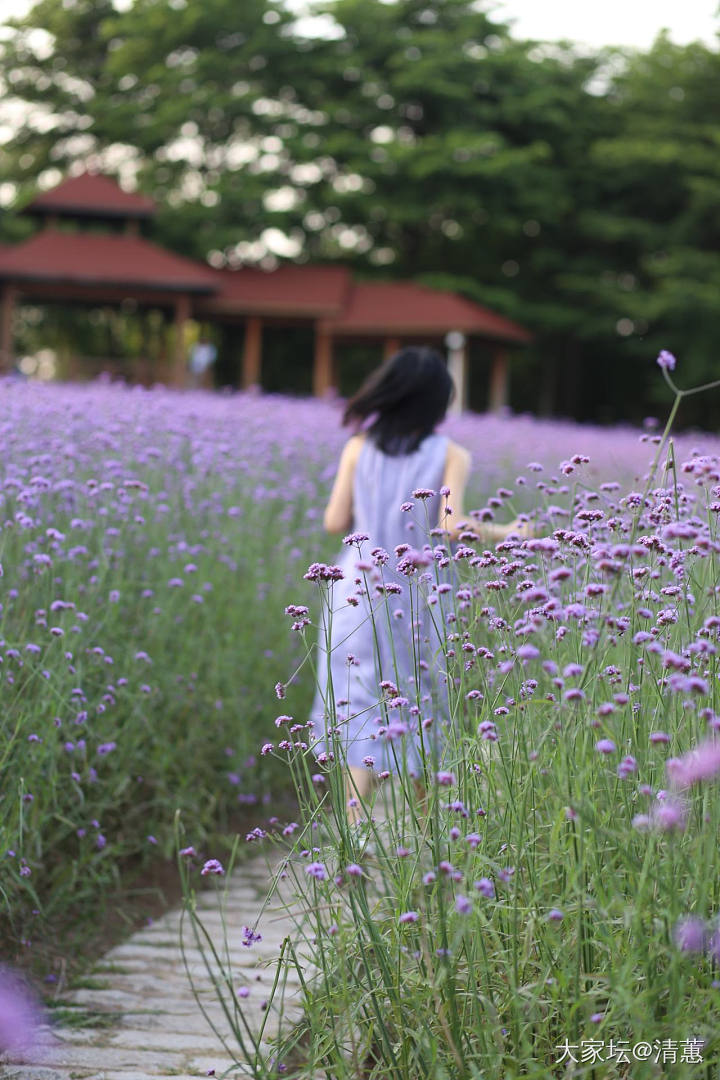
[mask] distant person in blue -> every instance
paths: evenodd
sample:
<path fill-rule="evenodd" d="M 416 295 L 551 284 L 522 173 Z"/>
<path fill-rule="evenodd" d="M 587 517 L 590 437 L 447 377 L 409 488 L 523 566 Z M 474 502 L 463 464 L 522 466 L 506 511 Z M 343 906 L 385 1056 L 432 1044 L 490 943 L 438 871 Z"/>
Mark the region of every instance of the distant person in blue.
<path fill-rule="evenodd" d="M 206 386 L 208 379 L 208 373 L 215 362 L 217 355 L 217 351 L 215 345 L 203 336 L 191 347 L 190 362 L 191 388 L 196 389 Z"/>
<path fill-rule="evenodd" d="M 444 711 L 432 670 L 441 643 L 436 620 L 431 619 L 426 603 L 411 607 L 410 577 L 432 568 L 431 552 L 422 546 L 456 542 L 463 517 L 463 499 L 472 461 L 468 450 L 434 430 L 444 418 L 455 389 L 443 356 L 429 347 L 405 347 L 373 373 L 346 406 L 342 424 L 356 423 L 365 429 L 350 438 L 343 449 L 323 523 L 327 532 L 364 536 L 359 556 L 357 543 L 348 543 L 339 561 L 345 579 L 335 583 L 330 639 L 330 666 L 333 694 L 328 695 L 327 674 L 328 658 L 321 634 L 318 661 L 318 687 L 311 713 L 317 735 L 316 754 L 329 753 L 334 743 L 327 730 L 333 727 L 343 748 L 347 770 L 346 794 L 351 822 L 359 818 L 358 801 L 368 795 L 374 771 L 397 772 L 401 760 L 417 771 L 420 722 L 440 725 Z M 502 540 L 511 532 L 523 535 L 524 527 L 515 521 L 509 525 L 472 525 L 485 541 Z M 377 605 L 381 575 L 389 611 Z M 423 523 L 427 513 L 428 529 L 443 529 L 444 536 L 429 537 Z M 401 569 L 403 559 L 418 563 Z M 381 717 L 381 698 L 389 705 Z"/>

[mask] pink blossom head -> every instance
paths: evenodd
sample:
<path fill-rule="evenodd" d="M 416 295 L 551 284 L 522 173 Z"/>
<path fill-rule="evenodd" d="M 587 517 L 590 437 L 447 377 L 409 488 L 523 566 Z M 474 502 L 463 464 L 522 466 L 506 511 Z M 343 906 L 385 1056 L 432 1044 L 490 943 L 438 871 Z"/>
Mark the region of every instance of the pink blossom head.
<path fill-rule="evenodd" d="M 720 773 L 720 741 L 710 739 L 702 742 L 682 757 L 669 759 L 666 763 L 666 768 L 669 779 L 674 788 L 688 788 L 695 784 L 715 779 Z"/>
<path fill-rule="evenodd" d="M 684 831 L 687 820 L 687 809 L 684 803 L 676 798 L 668 797 L 657 803 L 653 808 L 651 816 L 652 825 L 657 829 L 663 832 L 679 832 Z"/>
<path fill-rule="evenodd" d="M 683 952 L 703 952 L 707 942 L 707 929 L 704 921 L 696 916 L 686 916 L 678 920 L 673 931 L 673 938 L 677 947 Z"/>
<path fill-rule="evenodd" d="M 32 1060 L 36 1055 L 41 1017 L 40 1010 L 34 997 L 20 978 L 7 968 L 0 967 L 0 1055 L 6 1053 L 26 1061 Z"/>

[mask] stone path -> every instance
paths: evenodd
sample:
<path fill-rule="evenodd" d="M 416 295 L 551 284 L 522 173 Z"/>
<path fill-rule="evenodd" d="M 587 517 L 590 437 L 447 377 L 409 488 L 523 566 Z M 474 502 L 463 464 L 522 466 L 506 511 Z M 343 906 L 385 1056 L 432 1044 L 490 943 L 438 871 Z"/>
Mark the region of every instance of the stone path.
<path fill-rule="evenodd" d="M 82 986 L 63 997 L 64 1017 L 76 1015 L 76 1022 L 47 1030 L 40 1064 L 0 1063 L 0 1080 L 154 1080 L 161 1077 L 179 1080 L 207 1076 L 213 1068 L 218 1078 L 234 1061 L 210 1026 L 193 995 L 180 948 L 181 911 L 176 908 L 110 951 L 82 982 Z M 254 926 L 266 897 L 271 872 L 264 857 L 239 866 L 228 883 L 225 912 L 226 940 L 224 945 L 218 892 L 213 889 L 198 896 L 198 911 L 218 951 L 228 950 L 235 988 L 246 987 L 249 992 L 242 1001 L 244 1018 L 255 1033 L 265 1024 L 264 1037 L 277 1033 L 281 1010 L 277 1006 L 263 1007 L 270 993 L 283 940 L 296 925 L 288 911 L 275 899 L 262 913 L 257 927 L 263 938 L 249 948 L 243 945 L 243 926 Z M 188 967 L 200 999 L 213 1025 L 228 1040 L 227 1046 L 241 1056 L 229 1022 L 220 1005 L 190 925 L 185 916 L 183 937 Z M 283 1031 L 298 1013 L 297 983 L 289 978 L 284 999 Z M 232 1077 L 253 1076 L 249 1067 L 232 1072 Z"/>

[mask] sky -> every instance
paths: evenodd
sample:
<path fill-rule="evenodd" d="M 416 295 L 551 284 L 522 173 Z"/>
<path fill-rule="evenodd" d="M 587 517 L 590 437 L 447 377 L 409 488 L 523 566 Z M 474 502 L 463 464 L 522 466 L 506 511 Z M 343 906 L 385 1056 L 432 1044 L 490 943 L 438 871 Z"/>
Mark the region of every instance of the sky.
<path fill-rule="evenodd" d="M 665 27 L 673 40 L 681 44 L 698 39 L 717 45 L 716 31 L 720 28 L 720 19 L 716 18 L 719 0 L 604 0 L 600 3 L 592 3 L 587 0 L 499 0 L 496 11 L 503 19 L 514 20 L 515 36 L 548 40 L 570 39 L 595 47 L 607 45 L 622 45 L 644 48 L 650 46 L 658 33 Z"/>
<path fill-rule="evenodd" d="M 587 0 L 494 0 L 496 14 L 506 20 L 514 20 L 516 36 L 547 40 L 570 39 L 594 47 L 606 45 L 622 45 L 647 48 L 661 29 L 667 28 L 673 40 L 681 44 L 699 38 L 711 44 L 719 44 L 715 33 L 720 27 L 720 19 L 716 18 L 720 0 L 605 0 L 597 4 Z M 32 0 L 0 0 L 0 23 L 5 17 L 23 14 L 31 5 Z M 304 5 L 305 0 L 289 0 L 290 5 L 297 8 Z M 118 0 L 118 6 L 126 6 L 129 0 Z M 190 3 L 202 3 L 202 0 L 189 0 Z"/>

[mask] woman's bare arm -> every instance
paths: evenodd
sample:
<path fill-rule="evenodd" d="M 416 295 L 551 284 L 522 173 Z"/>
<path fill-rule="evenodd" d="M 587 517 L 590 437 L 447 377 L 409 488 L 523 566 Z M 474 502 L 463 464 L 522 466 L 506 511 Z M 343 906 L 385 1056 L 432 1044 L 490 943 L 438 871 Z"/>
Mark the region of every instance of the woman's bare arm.
<path fill-rule="evenodd" d="M 447 531 L 449 540 L 455 542 L 459 534 L 458 524 L 464 520 L 463 502 L 471 465 L 471 455 L 466 449 L 453 442 L 449 442 L 443 478 L 443 486 L 449 489 L 449 497 L 441 502 L 440 511 L 439 528 Z M 445 514 L 446 505 L 453 512 L 449 515 Z"/>
<path fill-rule="evenodd" d="M 353 480 L 356 463 L 363 441 L 363 436 L 353 436 L 348 441 L 342 451 L 336 476 L 328 503 L 324 513 L 323 521 L 325 530 L 330 533 L 343 533 L 348 532 L 352 524 L 353 506 Z"/>

